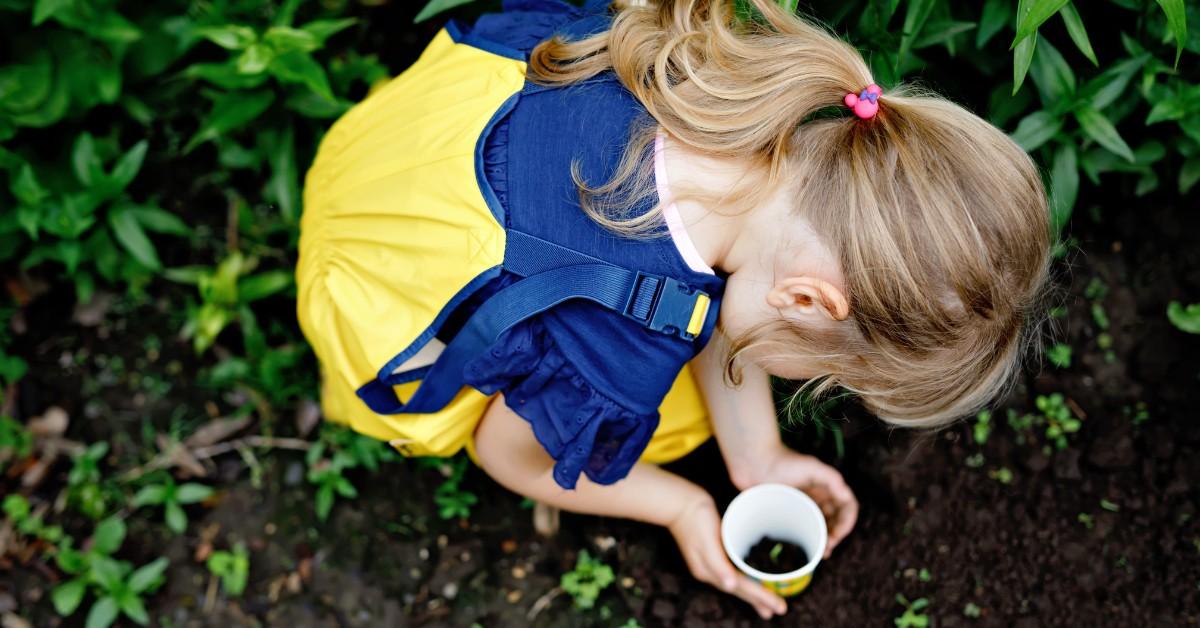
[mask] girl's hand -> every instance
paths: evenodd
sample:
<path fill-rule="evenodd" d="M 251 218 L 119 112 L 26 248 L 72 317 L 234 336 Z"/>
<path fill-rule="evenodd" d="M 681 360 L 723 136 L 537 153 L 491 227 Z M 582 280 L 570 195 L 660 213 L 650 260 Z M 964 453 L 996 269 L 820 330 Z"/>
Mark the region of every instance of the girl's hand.
<path fill-rule="evenodd" d="M 779 483 L 797 487 L 806 492 L 819 506 L 825 515 L 829 532 L 828 543 L 823 558 L 828 558 L 834 549 L 853 529 L 858 515 L 859 505 L 853 493 L 837 470 L 811 456 L 799 454 L 785 447 L 775 455 L 767 458 L 753 478 L 753 483 Z M 750 486 L 738 487 L 744 489 Z"/>
<path fill-rule="evenodd" d="M 720 520 L 715 504 L 710 496 L 704 494 L 693 501 L 667 526 L 674 537 L 691 572 L 697 579 L 738 597 L 751 604 L 764 620 L 787 611 L 785 600 L 738 571 L 726 556 L 720 536 Z"/>

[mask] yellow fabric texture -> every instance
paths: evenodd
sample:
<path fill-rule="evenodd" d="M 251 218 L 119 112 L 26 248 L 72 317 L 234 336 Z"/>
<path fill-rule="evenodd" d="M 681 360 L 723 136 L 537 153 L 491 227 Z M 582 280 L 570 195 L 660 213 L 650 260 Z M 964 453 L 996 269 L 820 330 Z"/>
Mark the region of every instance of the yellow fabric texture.
<path fill-rule="evenodd" d="M 498 108 L 524 85 L 525 64 L 455 41 L 443 29 L 409 70 L 376 89 L 335 123 L 323 141 L 306 179 L 297 276 L 299 323 L 322 364 L 322 412 L 329 419 L 390 443 L 406 455 L 450 456 L 465 446 L 473 453 L 473 432 L 491 399 L 468 386 L 443 410 L 433 414 L 376 415 L 354 393 L 382 367 L 422 335 L 453 296 L 481 273 L 503 262 L 505 233 L 492 214 L 475 181 L 475 151 L 478 138 Z M 702 399 L 689 371 L 684 369 L 661 407 L 663 418 L 642 460 L 664 462 L 680 457 L 707 439 L 711 433 Z M 420 383 L 413 382 L 395 387 L 402 400 L 407 400 Z"/>

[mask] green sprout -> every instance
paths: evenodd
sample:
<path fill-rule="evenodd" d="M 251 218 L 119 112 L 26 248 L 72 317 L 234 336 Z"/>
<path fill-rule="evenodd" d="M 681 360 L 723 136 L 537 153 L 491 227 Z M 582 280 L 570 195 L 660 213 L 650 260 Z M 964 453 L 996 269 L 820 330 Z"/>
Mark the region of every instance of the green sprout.
<path fill-rule="evenodd" d="M 206 565 L 211 574 L 219 578 L 227 594 L 234 597 L 240 597 L 244 591 L 248 582 L 249 564 L 249 556 L 243 544 L 237 543 L 234 547 L 232 552 L 221 550 L 214 551 L 206 561 Z"/>
<path fill-rule="evenodd" d="M 586 550 L 581 550 L 578 556 L 576 565 L 573 570 L 563 574 L 560 580 L 560 586 L 573 598 L 575 607 L 584 610 L 593 608 L 601 592 L 616 579 L 611 568 L 599 560 L 591 557 Z"/>
<path fill-rule="evenodd" d="M 209 498 L 213 493 L 213 488 L 197 483 L 177 485 L 169 475 L 162 483 L 145 486 L 136 493 L 131 504 L 135 509 L 144 506 L 163 506 L 166 526 L 176 534 L 181 534 L 187 529 L 188 519 L 182 505 L 197 503 Z"/>
<path fill-rule="evenodd" d="M 153 592 L 163 583 L 168 561 L 164 556 L 136 569 L 130 563 L 111 558 L 124 541 L 126 529 L 120 518 L 111 517 L 100 522 L 95 529 L 91 547 L 86 551 L 76 550 L 66 545 L 55 556 L 58 567 L 73 578 L 55 587 L 51 593 L 51 600 L 57 613 L 64 618 L 72 615 L 79 607 L 90 590 L 96 598 L 87 616 L 86 625 L 90 628 L 108 628 L 121 614 L 141 625 L 148 625 L 150 620 L 142 599 L 143 595 Z"/>
<path fill-rule="evenodd" d="M 927 628 L 930 621 L 928 615 L 922 611 L 928 607 L 929 602 L 927 598 L 920 598 L 910 601 L 906 597 L 901 594 L 897 594 L 896 599 L 898 603 L 905 607 L 905 612 L 900 616 L 894 619 L 894 625 L 898 628 Z"/>

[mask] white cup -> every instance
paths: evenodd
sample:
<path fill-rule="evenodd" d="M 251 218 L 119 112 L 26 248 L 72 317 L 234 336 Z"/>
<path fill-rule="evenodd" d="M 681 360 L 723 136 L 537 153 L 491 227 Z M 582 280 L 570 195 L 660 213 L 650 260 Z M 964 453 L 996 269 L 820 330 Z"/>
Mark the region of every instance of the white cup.
<path fill-rule="evenodd" d="M 743 491 L 730 503 L 722 519 L 721 530 L 722 543 L 728 556 L 738 569 L 767 588 L 785 597 L 800 593 L 808 586 L 814 571 L 825 551 L 828 539 L 828 531 L 823 513 L 812 499 L 797 488 L 780 484 L 761 484 Z M 809 558 L 807 565 L 793 571 L 775 574 L 761 571 L 747 565 L 743 557 L 765 536 L 795 544 L 804 549 Z"/>

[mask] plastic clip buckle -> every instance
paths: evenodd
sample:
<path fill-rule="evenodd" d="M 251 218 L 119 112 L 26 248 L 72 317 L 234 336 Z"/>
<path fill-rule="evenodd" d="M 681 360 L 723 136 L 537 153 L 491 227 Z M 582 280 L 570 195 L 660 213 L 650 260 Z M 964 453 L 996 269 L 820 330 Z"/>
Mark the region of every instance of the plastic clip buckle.
<path fill-rule="evenodd" d="M 692 340 L 697 336 L 687 331 L 689 323 L 696 308 L 699 292 L 674 279 L 638 271 L 636 278 L 625 308 L 625 315 L 637 320 L 652 330 L 670 335 L 677 335 L 686 340 Z M 639 293 L 646 285 L 653 285 L 655 293 L 648 318 L 636 316 L 633 311 L 633 305 L 638 299 Z"/>

